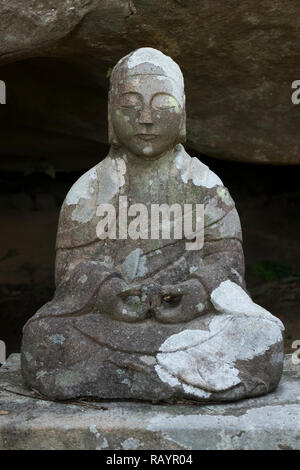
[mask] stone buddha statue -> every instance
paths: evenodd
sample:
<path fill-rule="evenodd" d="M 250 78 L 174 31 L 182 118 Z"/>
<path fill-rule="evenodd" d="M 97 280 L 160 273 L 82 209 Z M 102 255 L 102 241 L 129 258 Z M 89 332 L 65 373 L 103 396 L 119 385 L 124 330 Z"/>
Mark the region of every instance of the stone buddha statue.
<path fill-rule="evenodd" d="M 183 76 L 179 67 L 171 58 L 152 48 L 140 48 L 119 61 L 111 73 L 108 111 L 110 151 L 106 158 L 79 178 L 67 195 L 60 213 L 56 249 L 56 291 L 53 299 L 41 308 L 24 326 L 22 349 L 22 374 L 28 386 L 51 398 L 64 399 L 91 397 L 98 399 L 130 399 L 164 401 L 168 400 L 226 401 L 262 395 L 275 389 L 281 377 L 283 360 L 282 324 L 278 319 L 252 301 L 247 292 L 244 280 L 244 263 L 240 222 L 233 200 L 219 178 L 197 158 L 192 158 L 185 150 L 185 100 Z"/>

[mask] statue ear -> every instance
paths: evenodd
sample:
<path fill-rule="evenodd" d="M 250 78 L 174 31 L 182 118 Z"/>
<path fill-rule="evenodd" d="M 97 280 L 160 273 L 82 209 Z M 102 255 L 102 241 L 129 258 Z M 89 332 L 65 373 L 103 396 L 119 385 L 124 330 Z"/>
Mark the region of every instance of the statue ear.
<path fill-rule="evenodd" d="M 111 92 L 109 92 L 108 99 L 108 140 L 110 145 L 119 146 L 119 143 L 117 137 L 113 128 L 111 116 L 112 102 L 111 96 Z"/>
<path fill-rule="evenodd" d="M 179 135 L 179 141 L 178 143 L 184 144 L 186 141 L 186 113 L 184 108 L 183 118 L 182 119 L 182 123 Z"/>
<path fill-rule="evenodd" d="M 183 108 L 182 119 L 181 128 L 179 133 L 178 140 L 176 143 L 183 144 L 186 142 L 186 117 L 185 100 L 185 96 L 184 94 L 183 103 Z"/>

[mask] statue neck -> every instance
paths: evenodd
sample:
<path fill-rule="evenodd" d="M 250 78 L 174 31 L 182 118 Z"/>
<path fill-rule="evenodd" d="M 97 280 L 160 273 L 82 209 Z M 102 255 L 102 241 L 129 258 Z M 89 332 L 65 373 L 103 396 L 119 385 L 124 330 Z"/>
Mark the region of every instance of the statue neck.
<path fill-rule="evenodd" d="M 114 148 L 112 146 L 109 153 L 112 158 L 122 158 L 126 161 L 126 165 L 135 169 L 135 172 L 139 166 L 144 171 L 148 169 L 152 171 L 155 168 L 163 168 L 170 165 L 174 161 L 175 155 L 178 150 L 176 146 L 155 157 L 140 156 L 136 156 L 126 149 L 122 147 Z"/>

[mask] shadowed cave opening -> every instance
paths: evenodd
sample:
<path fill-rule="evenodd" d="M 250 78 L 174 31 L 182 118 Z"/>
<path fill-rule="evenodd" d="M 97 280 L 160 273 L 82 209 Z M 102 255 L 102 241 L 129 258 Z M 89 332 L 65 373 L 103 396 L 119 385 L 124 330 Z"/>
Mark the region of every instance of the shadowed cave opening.
<path fill-rule="evenodd" d="M 55 58 L 34 58 L 0 67 L 0 78 L 5 81 L 7 89 L 7 105 L 0 107 L 0 207 L 2 219 L 0 237 L 0 339 L 6 342 L 7 354 L 19 351 L 22 326 L 34 313 L 42 305 L 52 297 L 54 290 L 54 249 L 59 209 L 68 190 L 83 172 L 104 158 L 108 151 L 107 138 L 107 98 L 108 80 L 101 82 L 82 65 Z M 282 167 L 255 165 L 226 161 L 201 155 L 186 145 L 190 154 L 199 158 L 219 175 L 235 200 L 241 219 L 243 229 L 247 284 L 253 299 L 279 317 L 286 325 L 286 351 L 291 352 L 292 341 L 300 338 L 300 318 L 299 314 L 300 290 L 300 260 L 299 247 L 300 229 L 299 210 L 300 206 L 299 167 Z"/>

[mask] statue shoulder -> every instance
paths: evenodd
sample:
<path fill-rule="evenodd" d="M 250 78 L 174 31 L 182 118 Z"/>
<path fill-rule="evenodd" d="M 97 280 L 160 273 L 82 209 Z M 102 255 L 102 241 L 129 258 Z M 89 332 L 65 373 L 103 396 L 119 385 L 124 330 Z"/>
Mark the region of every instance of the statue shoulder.
<path fill-rule="evenodd" d="M 182 180 L 186 184 L 190 181 L 201 190 L 201 198 L 204 202 L 205 227 L 213 226 L 219 223 L 224 219 L 224 222 L 231 221 L 234 219 L 234 225 L 239 227 L 239 217 L 236 210 L 234 201 L 231 196 L 228 190 L 223 184 L 222 180 L 202 162 L 197 158 L 189 155 L 182 146 L 180 146 L 175 158 L 175 164 Z"/>
<path fill-rule="evenodd" d="M 75 205 L 79 203 L 80 199 L 90 199 L 93 195 L 96 189 L 96 184 L 98 177 L 98 171 L 101 164 L 97 164 L 97 165 L 86 172 L 76 181 L 68 192 L 64 202 L 64 205 L 68 206 Z"/>
<path fill-rule="evenodd" d="M 223 187 L 223 184 L 221 180 L 214 172 L 210 170 L 208 166 L 203 163 L 196 157 L 192 157 L 187 153 L 182 145 L 179 145 L 176 154 L 175 159 L 175 163 L 176 167 L 180 174 L 182 180 L 185 184 L 190 180 L 192 180 L 193 184 L 197 186 L 201 186 L 208 189 L 211 189 L 217 186 Z"/>
<path fill-rule="evenodd" d="M 56 246 L 58 248 L 72 248 L 82 246 L 97 241 L 96 226 L 99 219 L 96 214 L 99 204 L 107 203 L 113 200 L 125 182 L 126 165 L 124 160 L 119 157 L 113 159 L 109 154 L 105 159 L 82 175 L 74 184 L 68 192 L 61 209 L 58 228 Z"/>
<path fill-rule="evenodd" d="M 97 197 L 99 182 L 99 173 L 102 162 L 86 172 L 76 181 L 68 192 L 61 208 L 59 219 L 56 243 L 56 248 L 72 248 L 90 243 L 93 239 L 95 234 L 91 230 L 91 222 L 95 216 L 97 207 Z"/>
<path fill-rule="evenodd" d="M 125 184 L 126 164 L 122 157 L 113 158 L 109 155 L 94 167 L 82 175 L 71 188 L 66 196 L 65 203 L 68 205 L 76 205 L 82 200 L 88 201 L 91 199 L 96 197 L 97 204 L 109 202 L 119 191 L 121 187 Z"/>

